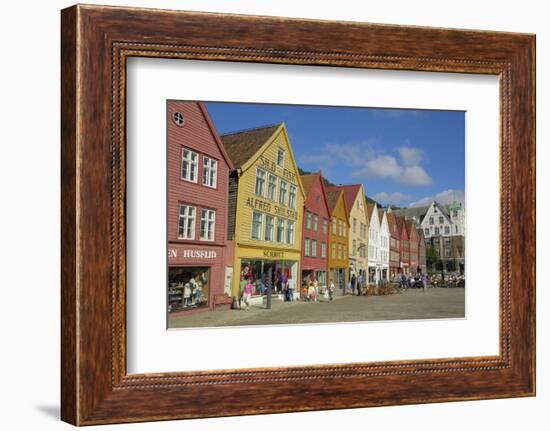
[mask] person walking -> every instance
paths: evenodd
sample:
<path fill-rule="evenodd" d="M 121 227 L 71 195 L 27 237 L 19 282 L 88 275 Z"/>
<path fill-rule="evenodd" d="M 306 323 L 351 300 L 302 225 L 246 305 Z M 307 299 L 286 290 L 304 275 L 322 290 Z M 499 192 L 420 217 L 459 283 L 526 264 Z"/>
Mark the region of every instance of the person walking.
<path fill-rule="evenodd" d="M 243 303 L 244 301 L 246 307 L 245 310 L 249 310 L 250 304 L 250 299 L 254 289 L 254 287 L 250 278 L 244 289 L 243 296 Z"/>
<path fill-rule="evenodd" d="M 329 299 L 331 302 L 333 299 L 333 295 L 335 287 L 334 283 L 331 279 L 328 287 Z"/>
<path fill-rule="evenodd" d="M 289 275 L 287 282 L 287 287 L 288 301 L 290 302 L 294 301 L 294 293 L 295 287 L 293 278 L 290 276 Z"/>
<path fill-rule="evenodd" d="M 351 284 L 352 296 L 355 295 L 355 291 L 357 280 L 355 273 L 353 273 L 351 279 Z"/>

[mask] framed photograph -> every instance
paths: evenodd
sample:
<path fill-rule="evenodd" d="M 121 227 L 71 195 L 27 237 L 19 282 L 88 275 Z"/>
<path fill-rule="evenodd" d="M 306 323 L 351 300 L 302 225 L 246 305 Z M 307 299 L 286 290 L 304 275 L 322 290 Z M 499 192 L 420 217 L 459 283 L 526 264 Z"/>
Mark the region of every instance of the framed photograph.
<path fill-rule="evenodd" d="M 61 417 L 73 425 L 84 425 L 530 396 L 535 394 L 535 35 L 81 5 L 62 10 L 62 113 L 62 383 Z"/>

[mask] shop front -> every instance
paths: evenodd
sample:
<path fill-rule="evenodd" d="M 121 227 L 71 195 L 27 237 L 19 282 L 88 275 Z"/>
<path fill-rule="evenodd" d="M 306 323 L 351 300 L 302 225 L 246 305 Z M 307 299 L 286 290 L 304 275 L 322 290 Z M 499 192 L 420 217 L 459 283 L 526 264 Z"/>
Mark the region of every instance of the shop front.
<path fill-rule="evenodd" d="M 236 264 L 239 269 L 238 288 L 238 295 L 240 296 L 244 290 L 246 283 L 251 282 L 254 288 L 252 296 L 252 303 L 263 301 L 262 295 L 266 295 L 268 287 L 271 286 L 273 294 L 279 295 L 282 300 L 289 280 L 294 280 L 289 284 L 294 287 L 293 292 L 294 300 L 299 297 L 298 283 L 299 265 L 299 253 L 283 251 L 248 249 L 244 248 L 240 250 L 240 256 L 236 256 Z"/>
<path fill-rule="evenodd" d="M 168 285 L 167 306 L 170 313 L 213 309 L 216 304 L 216 298 L 224 296 L 224 285 L 227 269 L 225 264 L 224 247 L 204 247 L 185 245 L 169 244 L 168 253 Z"/>

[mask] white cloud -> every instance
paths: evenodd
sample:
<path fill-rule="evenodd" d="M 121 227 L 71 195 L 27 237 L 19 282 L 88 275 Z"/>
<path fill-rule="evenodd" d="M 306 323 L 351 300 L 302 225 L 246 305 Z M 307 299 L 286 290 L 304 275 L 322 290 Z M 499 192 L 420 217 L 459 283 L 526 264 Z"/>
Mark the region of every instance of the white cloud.
<path fill-rule="evenodd" d="M 405 146 L 398 148 L 398 151 L 403 165 L 408 167 L 418 165 L 421 161 L 423 152 L 422 149 Z"/>
<path fill-rule="evenodd" d="M 410 195 L 404 194 L 400 192 L 393 192 L 389 193 L 385 192 L 381 192 L 373 196 L 373 199 L 383 204 L 390 204 L 397 205 L 401 203 L 410 199 Z"/>
<path fill-rule="evenodd" d="M 320 169 L 327 175 L 331 171 L 331 167 L 339 165 L 349 167 L 351 171 L 351 176 L 362 179 L 371 178 L 386 178 L 402 184 L 415 186 L 431 184 L 432 178 L 420 164 L 423 153 L 421 149 L 410 146 L 407 139 L 404 146 L 398 148 L 399 159 L 393 156 L 375 149 L 373 139 L 362 142 L 341 144 L 328 143 L 320 146 L 318 152 L 311 154 L 306 154 L 298 157 L 299 163 L 304 165 L 308 168 L 316 170 Z"/>
<path fill-rule="evenodd" d="M 409 204 L 409 207 L 417 207 L 426 206 L 430 205 L 433 201 L 437 201 L 439 203 L 444 205 L 449 204 L 456 200 L 465 203 L 465 194 L 463 190 L 453 189 L 448 189 L 431 196 L 429 196 L 416 201 Z"/>
<path fill-rule="evenodd" d="M 427 173 L 421 166 L 411 166 L 405 168 L 401 177 L 401 182 L 408 185 L 426 185 L 432 183 L 432 179 Z"/>

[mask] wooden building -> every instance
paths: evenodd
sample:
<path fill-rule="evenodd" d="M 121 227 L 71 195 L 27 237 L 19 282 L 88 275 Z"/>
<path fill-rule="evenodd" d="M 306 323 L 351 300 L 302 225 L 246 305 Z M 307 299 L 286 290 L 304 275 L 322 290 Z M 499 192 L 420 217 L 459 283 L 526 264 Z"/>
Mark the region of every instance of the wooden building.
<path fill-rule="evenodd" d="M 347 209 L 349 212 L 349 233 L 348 237 L 349 263 L 349 275 L 355 274 L 357 276 L 362 275 L 364 280 L 366 280 L 368 265 L 368 228 L 367 205 L 364 187 L 361 183 L 360 184 L 346 185 L 335 186 L 334 189 L 343 191 Z"/>
<path fill-rule="evenodd" d="M 389 240 L 389 267 L 390 271 L 389 278 L 393 282 L 401 271 L 400 261 L 401 239 L 399 224 L 397 219 L 398 217 L 395 212 L 389 211 L 387 214 L 387 218 L 390 237 Z"/>
<path fill-rule="evenodd" d="M 345 200 L 344 192 L 340 189 L 329 187 L 327 190 L 327 199 L 329 206 L 331 216 L 329 226 L 329 256 L 328 260 L 329 276 L 329 284 L 332 280 L 338 292 L 345 294 L 349 278 L 348 273 L 349 264 L 348 249 L 349 213 Z"/>
<path fill-rule="evenodd" d="M 305 196 L 285 125 L 279 124 L 222 135 L 221 139 L 235 167 L 230 176 L 228 237 L 235 243 L 234 256 L 234 273 L 232 291 L 233 296 L 239 296 L 248 280 L 252 280 L 255 287 L 255 296 L 263 295 L 270 284 L 280 291 L 283 283 L 289 278 L 294 279 L 297 293 L 299 282 L 304 200 Z"/>
<path fill-rule="evenodd" d="M 211 309 L 220 303 L 227 303 L 226 278 L 231 276 L 232 256 L 232 247 L 227 238 L 228 179 L 230 170 L 233 166 L 222 144 L 204 104 L 195 102 L 169 101 L 167 105 L 167 229 L 168 263 L 168 307 L 171 312 Z"/>
<path fill-rule="evenodd" d="M 327 286 L 329 232 L 330 210 L 328 204 L 324 183 L 321 172 L 307 175 L 302 175 L 301 180 L 306 196 L 305 200 L 302 233 L 302 246 L 301 279 L 302 284 L 307 286 L 310 281 L 317 281 L 320 286 Z"/>
<path fill-rule="evenodd" d="M 405 217 L 399 216 L 397 219 L 398 227 L 400 235 L 400 272 L 401 272 L 407 275 L 410 273 L 410 250 L 409 235 L 409 231 Z"/>

